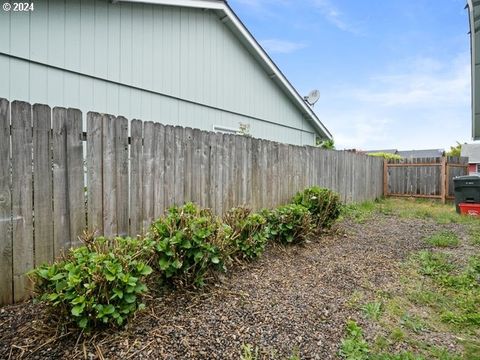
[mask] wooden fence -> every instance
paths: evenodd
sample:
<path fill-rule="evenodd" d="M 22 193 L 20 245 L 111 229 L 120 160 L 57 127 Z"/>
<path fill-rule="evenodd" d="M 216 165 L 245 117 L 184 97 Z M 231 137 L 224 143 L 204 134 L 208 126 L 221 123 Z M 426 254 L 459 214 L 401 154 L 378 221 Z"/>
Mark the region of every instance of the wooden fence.
<path fill-rule="evenodd" d="M 62 251 L 78 244 L 78 236 L 86 229 L 109 236 L 142 234 L 153 219 L 159 217 L 170 205 L 193 201 L 220 214 L 231 207 L 245 204 L 254 208 L 273 207 L 289 201 L 295 192 L 309 186 L 320 185 L 338 191 L 345 202 L 363 201 L 380 197 L 383 191 L 382 160 L 348 152 L 328 151 L 313 147 L 303 147 L 277 143 L 249 137 L 215 133 L 136 120 L 130 122 L 123 117 L 89 112 L 83 120 L 81 112 L 75 109 L 55 108 L 51 110 L 48 106 L 0 99 L 0 304 L 12 303 L 26 298 L 29 293 L 25 273 L 34 267 L 53 260 Z"/>
<path fill-rule="evenodd" d="M 439 199 L 444 202 L 449 199 L 454 199 L 454 193 L 453 178 L 457 176 L 468 175 L 468 159 L 463 157 L 442 157 L 440 158 L 421 158 L 394 160 L 384 160 L 384 195 L 386 196 L 426 198 Z"/>

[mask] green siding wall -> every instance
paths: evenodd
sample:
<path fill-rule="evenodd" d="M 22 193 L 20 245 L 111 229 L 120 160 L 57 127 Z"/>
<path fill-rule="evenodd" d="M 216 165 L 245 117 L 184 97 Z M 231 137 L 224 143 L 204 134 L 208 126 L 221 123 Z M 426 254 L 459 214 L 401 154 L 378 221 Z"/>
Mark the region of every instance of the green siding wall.
<path fill-rule="evenodd" d="M 112 4 L 104 0 L 70 0 L 66 1 L 50 0 L 35 3 L 35 11 L 31 13 L 0 12 L 0 60 L 0 66 L 8 71 L 9 77 L 0 83 L 0 97 L 78 108 L 85 112 L 89 110 L 123 115 L 127 117 L 212 130 L 214 125 L 236 128 L 242 123 L 250 124 L 252 136 L 296 144 L 314 144 L 315 131 L 312 126 L 233 34 L 219 19 L 214 11 L 140 4 L 122 3 Z"/>

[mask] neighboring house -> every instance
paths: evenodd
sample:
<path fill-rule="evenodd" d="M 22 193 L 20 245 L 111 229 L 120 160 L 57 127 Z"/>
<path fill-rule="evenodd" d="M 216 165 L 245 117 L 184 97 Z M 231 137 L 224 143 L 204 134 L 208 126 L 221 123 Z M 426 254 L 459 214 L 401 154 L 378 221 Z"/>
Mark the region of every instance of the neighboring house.
<path fill-rule="evenodd" d="M 414 150 L 405 150 L 403 151 L 395 149 L 387 149 L 385 150 L 374 150 L 366 151 L 367 154 L 381 153 L 385 153 L 397 155 L 401 156 L 403 158 L 425 158 L 429 157 L 433 158 L 440 157 L 444 156 L 445 152 L 444 149 L 436 149 Z"/>
<path fill-rule="evenodd" d="M 480 140 L 480 30 L 480 1 L 476 0 L 467 0 L 467 6 L 469 11 L 470 33 L 471 57 L 471 81 L 472 91 L 471 89 L 472 96 L 471 100 L 472 114 L 472 136 L 473 140 Z"/>
<path fill-rule="evenodd" d="M 471 144 L 463 144 L 461 150 L 461 156 L 466 157 L 468 157 L 469 169 L 469 173 L 471 174 L 480 173 L 480 143 L 473 143 Z"/>
<path fill-rule="evenodd" d="M 254 137 L 301 145 L 315 145 L 316 138 L 331 139 L 331 134 L 242 23 L 225 1 L 213 0 L 119 0 L 111 2 L 106 0 L 42 0 L 35 3 L 33 12 L 0 12 L 0 67 L 4 73 L 0 86 L 0 97 L 56 106 L 79 108 L 82 112 L 93 111 L 164 123 L 232 133 L 247 131 Z"/>

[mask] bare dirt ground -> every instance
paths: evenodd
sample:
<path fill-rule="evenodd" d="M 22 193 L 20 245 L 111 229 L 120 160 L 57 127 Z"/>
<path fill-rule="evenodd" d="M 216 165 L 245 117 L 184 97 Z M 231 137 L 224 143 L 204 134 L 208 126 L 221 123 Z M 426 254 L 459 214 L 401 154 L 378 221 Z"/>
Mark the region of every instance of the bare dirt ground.
<path fill-rule="evenodd" d="M 400 218 L 376 213 L 373 218 L 359 224 L 349 220 L 340 221 L 331 233 L 300 247 L 271 247 L 260 260 L 226 274 L 219 285 L 194 293 L 173 293 L 157 299 L 150 299 L 146 310 L 131 321 L 125 330 L 99 333 L 87 337 L 72 329 L 65 329 L 49 322 L 44 308 L 31 302 L 0 309 L 0 358 L 61 359 L 239 359 L 242 345 L 250 344 L 261 350 L 263 358 L 285 359 L 296 349 L 302 359 L 335 359 L 344 331 L 346 320 L 356 315 L 357 310 L 348 305 L 354 293 L 360 291 L 367 294 L 394 287 L 398 280 L 397 272 L 399 264 L 412 252 L 427 247 L 421 239 L 447 227 L 461 234 L 465 231 L 462 225 L 439 225 L 431 221 Z M 432 342 L 444 340 L 433 333 Z"/>

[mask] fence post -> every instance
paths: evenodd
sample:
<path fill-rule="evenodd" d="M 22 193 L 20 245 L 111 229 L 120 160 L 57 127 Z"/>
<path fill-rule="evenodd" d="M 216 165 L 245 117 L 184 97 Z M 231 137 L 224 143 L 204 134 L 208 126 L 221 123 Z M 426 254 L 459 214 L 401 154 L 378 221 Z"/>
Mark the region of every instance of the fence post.
<path fill-rule="evenodd" d="M 383 170 L 383 195 L 385 198 L 388 194 L 388 160 L 386 159 L 384 159 Z"/>
<path fill-rule="evenodd" d="M 447 197 L 446 190 L 447 185 L 446 183 L 447 175 L 446 173 L 447 169 L 446 162 L 446 158 L 444 155 L 441 159 L 441 195 L 442 203 L 445 204 L 446 202 L 446 195 Z"/>

